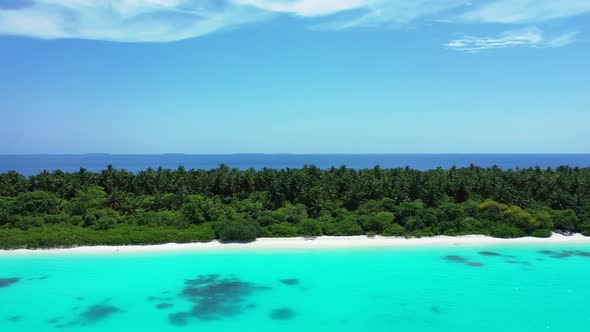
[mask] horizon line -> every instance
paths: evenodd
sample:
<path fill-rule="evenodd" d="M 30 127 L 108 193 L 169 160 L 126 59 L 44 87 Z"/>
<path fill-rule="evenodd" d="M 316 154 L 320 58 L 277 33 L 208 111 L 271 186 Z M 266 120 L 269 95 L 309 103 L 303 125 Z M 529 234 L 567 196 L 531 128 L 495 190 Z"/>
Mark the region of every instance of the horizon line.
<path fill-rule="evenodd" d="M 243 155 L 290 156 L 302 156 L 343 155 L 354 156 L 397 155 L 403 156 L 404 155 L 590 155 L 590 152 L 440 152 L 410 153 L 342 153 L 337 152 L 333 153 L 265 153 L 249 152 L 247 153 L 0 153 L 0 156 L 176 156 L 236 156 Z"/>

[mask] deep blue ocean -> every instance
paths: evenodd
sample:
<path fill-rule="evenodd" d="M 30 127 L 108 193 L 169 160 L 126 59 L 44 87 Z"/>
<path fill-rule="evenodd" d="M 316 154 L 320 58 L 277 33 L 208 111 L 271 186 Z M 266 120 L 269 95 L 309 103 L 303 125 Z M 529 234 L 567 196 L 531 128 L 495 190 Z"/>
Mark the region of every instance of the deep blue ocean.
<path fill-rule="evenodd" d="M 342 165 L 355 169 L 371 168 L 377 165 L 386 168 L 403 167 L 408 166 L 422 171 L 435 168 L 465 167 L 471 164 L 483 167 L 497 166 L 504 169 L 515 168 L 524 168 L 538 166 L 544 168 L 548 167 L 569 166 L 590 167 L 590 154 L 231 154 L 207 155 L 177 154 L 139 155 L 90 154 L 74 155 L 40 155 L 0 155 L 0 172 L 14 170 L 26 176 L 37 174 L 44 170 L 59 170 L 72 172 L 77 171 L 82 167 L 92 171 L 102 170 L 111 163 L 115 168 L 121 168 L 136 172 L 150 167 L 155 168 L 160 167 L 175 169 L 180 165 L 188 169 L 212 169 L 222 164 L 241 169 L 256 168 L 298 168 L 308 164 L 323 168 L 338 167 Z"/>

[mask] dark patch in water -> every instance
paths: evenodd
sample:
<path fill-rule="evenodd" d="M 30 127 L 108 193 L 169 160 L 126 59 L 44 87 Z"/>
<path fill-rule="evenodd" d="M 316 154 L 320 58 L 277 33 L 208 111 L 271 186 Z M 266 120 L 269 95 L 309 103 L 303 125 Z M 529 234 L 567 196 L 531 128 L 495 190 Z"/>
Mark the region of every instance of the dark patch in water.
<path fill-rule="evenodd" d="M 62 320 L 64 318 L 62 317 L 54 317 L 56 318 L 49 319 L 47 322 L 47 323 L 52 324 L 56 324 Z"/>
<path fill-rule="evenodd" d="M 464 263 L 468 261 L 468 259 L 464 257 L 455 255 L 449 255 L 444 257 L 447 261 L 455 263 Z"/>
<path fill-rule="evenodd" d="M 484 264 L 480 262 L 468 262 L 467 264 L 468 266 L 477 267 L 482 267 Z"/>
<path fill-rule="evenodd" d="M 184 326 L 188 324 L 189 314 L 189 313 L 180 312 L 178 313 L 170 314 L 169 316 L 169 320 L 171 324 L 178 326 Z"/>
<path fill-rule="evenodd" d="M 41 277 L 35 277 L 25 279 L 28 281 L 41 280 L 45 280 L 49 278 L 47 276 L 43 276 Z"/>
<path fill-rule="evenodd" d="M 485 256 L 492 256 L 499 257 L 503 256 L 503 255 L 496 252 L 488 251 L 480 251 L 479 254 Z"/>
<path fill-rule="evenodd" d="M 449 255 L 444 257 L 444 259 L 451 263 L 460 263 L 468 266 L 475 267 L 479 267 L 483 266 L 483 263 L 477 262 L 471 262 L 466 258 L 461 256 L 453 255 Z"/>
<path fill-rule="evenodd" d="M 291 286 L 298 285 L 300 281 L 296 278 L 291 278 L 287 279 L 282 279 L 279 281 L 283 284 Z"/>
<path fill-rule="evenodd" d="M 15 323 L 18 322 L 22 321 L 22 316 L 14 315 L 15 316 L 11 316 L 7 317 L 7 321 Z"/>
<path fill-rule="evenodd" d="M 105 302 L 87 307 L 84 311 L 79 314 L 77 318 L 69 322 L 65 323 L 59 323 L 60 319 L 54 319 L 49 321 L 49 323 L 58 324 L 54 326 L 60 328 L 93 325 L 110 317 L 114 314 L 121 312 L 121 310 L 114 306 L 110 305 Z"/>
<path fill-rule="evenodd" d="M 581 257 L 590 258 L 590 252 L 574 250 L 555 251 L 549 250 L 540 250 L 538 252 L 549 257 L 554 258 L 568 258 L 574 256 Z"/>
<path fill-rule="evenodd" d="M 22 279 L 20 278 L 0 278 L 0 288 L 3 288 L 8 287 L 20 281 Z"/>
<path fill-rule="evenodd" d="M 251 305 L 243 305 L 244 301 L 255 292 L 268 290 L 272 289 L 270 287 L 260 286 L 247 282 L 242 281 L 235 277 L 223 278 L 220 275 L 212 274 L 185 281 L 185 286 L 179 296 L 194 304 L 189 312 L 180 312 L 172 314 L 169 317 L 171 323 L 175 325 L 186 325 L 191 318 L 202 320 L 214 320 L 238 315 Z"/>
<path fill-rule="evenodd" d="M 163 302 L 172 300 L 172 298 L 170 297 L 161 297 L 151 296 L 147 298 L 147 301 L 154 301 Z"/>
<path fill-rule="evenodd" d="M 529 266 L 530 264 L 529 262 L 525 261 L 511 260 L 507 260 L 506 263 L 513 264 L 517 264 Z"/>
<path fill-rule="evenodd" d="M 279 308 L 274 310 L 270 313 L 270 318 L 274 320 L 288 320 L 292 319 L 296 316 L 295 312 L 292 309 L 284 307 L 283 308 Z"/>
<path fill-rule="evenodd" d="M 198 277 L 194 279 L 189 279 L 185 281 L 185 284 L 188 285 L 197 286 L 202 285 L 206 285 L 217 282 L 221 276 L 218 274 L 211 274 L 207 275 L 203 275 Z M 235 276 L 231 276 L 232 279 L 236 278 Z"/>
<path fill-rule="evenodd" d="M 159 309 L 165 309 L 173 307 L 173 304 L 169 303 L 160 303 L 156 305 L 156 308 Z"/>
<path fill-rule="evenodd" d="M 83 296 L 79 296 L 74 299 L 78 301 L 82 301 L 86 298 Z"/>
<path fill-rule="evenodd" d="M 431 306 L 430 309 L 431 312 L 436 313 L 440 313 L 441 311 L 439 307 L 437 306 Z"/>
<path fill-rule="evenodd" d="M 86 325 L 95 323 L 102 320 L 106 319 L 112 315 L 121 311 L 120 309 L 114 306 L 110 305 L 103 304 L 99 304 L 88 307 L 85 311 L 80 314 L 80 320 Z"/>

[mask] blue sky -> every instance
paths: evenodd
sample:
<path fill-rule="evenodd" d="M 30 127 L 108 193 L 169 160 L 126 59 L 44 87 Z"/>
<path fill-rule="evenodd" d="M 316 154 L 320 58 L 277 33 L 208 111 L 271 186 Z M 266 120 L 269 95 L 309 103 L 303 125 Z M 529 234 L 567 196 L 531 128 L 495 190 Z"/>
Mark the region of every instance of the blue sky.
<path fill-rule="evenodd" d="M 377 153 L 590 153 L 590 1 L 508 0 L 461 1 L 449 0 L 275 0 L 133 0 L 111 1 L 73 0 L 1 0 L 0 11 L 0 153 Z"/>

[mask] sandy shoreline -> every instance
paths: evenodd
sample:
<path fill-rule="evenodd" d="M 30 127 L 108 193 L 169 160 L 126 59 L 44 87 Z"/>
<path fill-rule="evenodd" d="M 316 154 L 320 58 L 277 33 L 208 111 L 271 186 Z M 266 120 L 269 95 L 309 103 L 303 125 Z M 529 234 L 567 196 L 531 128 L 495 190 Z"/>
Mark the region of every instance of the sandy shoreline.
<path fill-rule="evenodd" d="M 549 238 L 538 238 L 528 237 L 513 239 L 501 239 L 480 235 L 470 235 L 453 237 L 449 236 L 441 236 L 420 238 L 380 237 L 369 238 L 365 236 L 335 237 L 324 236 L 313 239 L 297 238 L 262 238 L 250 243 L 220 243 L 216 241 L 201 243 L 189 243 L 179 244 L 173 243 L 157 245 L 111 246 L 92 246 L 58 249 L 36 249 L 0 250 L 0 256 L 42 254 L 91 254 L 144 253 L 174 252 L 242 250 L 305 249 L 317 249 L 401 247 L 440 246 L 477 246 L 500 245 L 571 244 L 590 244 L 590 237 L 585 237 L 579 234 L 568 236 L 556 234 Z"/>

